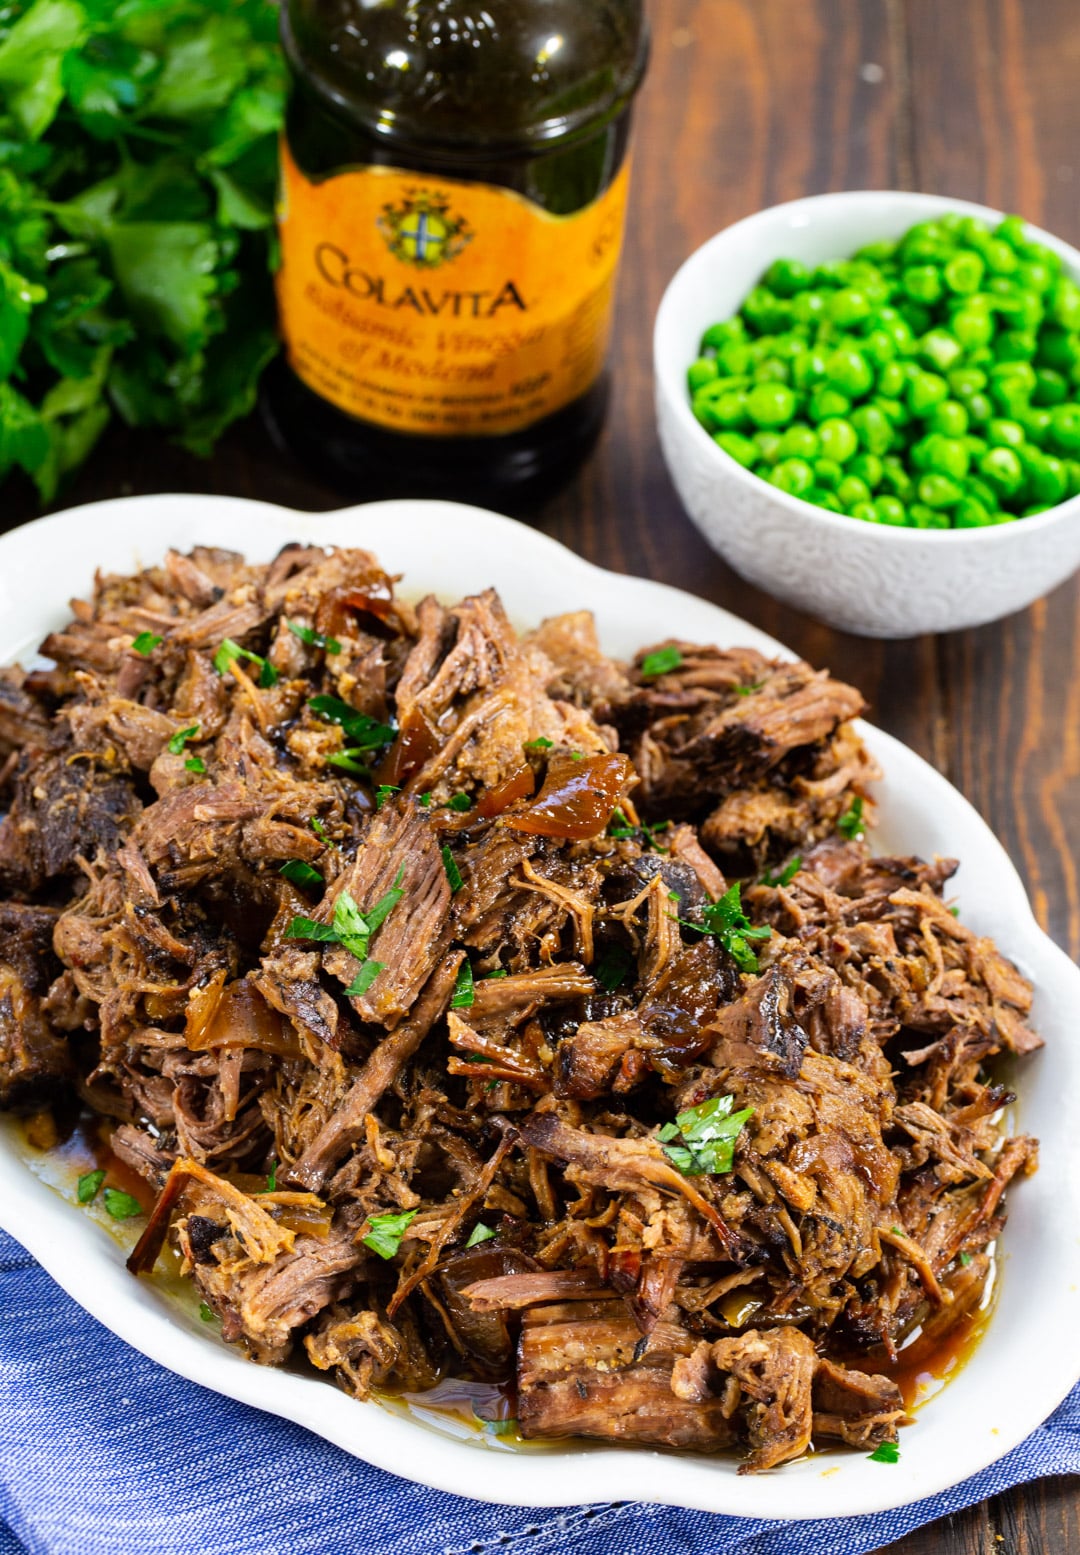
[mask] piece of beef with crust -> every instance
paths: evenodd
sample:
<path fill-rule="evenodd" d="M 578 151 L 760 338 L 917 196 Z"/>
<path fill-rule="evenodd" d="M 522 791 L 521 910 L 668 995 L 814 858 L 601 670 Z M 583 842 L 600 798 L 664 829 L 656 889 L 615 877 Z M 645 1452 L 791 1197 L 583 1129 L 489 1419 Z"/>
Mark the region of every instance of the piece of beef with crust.
<path fill-rule="evenodd" d="M 58 913 L 50 909 L 11 903 L 0 903 L 0 1108 L 18 1110 L 35 1107 L 52 1100 L 73 1076 L 67 1039 L 52 1028 L 42 1006 L 52 979 L 61 969 L 52 949 L 52 935 Z"/>

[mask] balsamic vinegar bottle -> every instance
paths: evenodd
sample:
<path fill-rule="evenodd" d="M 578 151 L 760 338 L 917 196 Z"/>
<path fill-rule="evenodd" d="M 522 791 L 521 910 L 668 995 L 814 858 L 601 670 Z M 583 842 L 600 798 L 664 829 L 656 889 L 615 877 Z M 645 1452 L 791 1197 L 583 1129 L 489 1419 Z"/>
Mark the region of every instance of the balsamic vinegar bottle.
<path fill-rule="evenodd" d="M 434 494 L 501 504 L 553 487 L 577 468 L 600 430 L 607 400 L 606 362 L 628 187 L 631 107 L 648 55 L 642 0 L 284 0 L 281 24 L 292 84 L 282 154 L 278 299 L 285 354 L 270 378 L 268 412 L 279 435 L 329 480 L 355 496 Z"/>

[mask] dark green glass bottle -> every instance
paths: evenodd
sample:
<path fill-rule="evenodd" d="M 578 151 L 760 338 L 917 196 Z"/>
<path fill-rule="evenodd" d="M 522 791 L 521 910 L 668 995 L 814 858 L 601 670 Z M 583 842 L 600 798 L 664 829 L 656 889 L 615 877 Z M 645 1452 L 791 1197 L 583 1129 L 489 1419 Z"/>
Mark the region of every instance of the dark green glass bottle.
<path fill-rule="evenodd" d="M 278 289 L 285 353 L 270 381 L 267 407 L 279 435 L 332 482 L 356 496 L 426 494 L 503 504 L 556 484 L 578 466 L 600 430 L 607 397 L 605 361 L 626 200 L 631 103 L 644 71 L 648 42 L 641 0 L 285 0 L 281 25 L 292 81 L 283 156 Z"/>

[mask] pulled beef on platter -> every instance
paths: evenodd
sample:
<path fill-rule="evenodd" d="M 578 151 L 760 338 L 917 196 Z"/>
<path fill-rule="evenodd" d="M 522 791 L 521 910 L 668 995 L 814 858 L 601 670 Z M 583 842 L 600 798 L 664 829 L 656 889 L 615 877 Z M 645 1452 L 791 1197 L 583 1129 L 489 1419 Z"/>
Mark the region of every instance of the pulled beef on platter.
<path fill-rule="evenodd" d="M 426 1390 L 448 1376 L 515 1386 L 524 1437 L 587 1437 L 744 1454 L 746 1471 L 769 1470 L 830 1439 L 864 1451 L 894 1440 L 906 1414 L 890 1365 L 916 1332 L 941 1340 L 979 1307 L 1011 1179 L 1035 1169 L 1035 1141 L 1007 1135 L 993 1058 L 1033 1050 L 1029 985 L 993 944 L 962 925 L 942 897 L 953 862 L 873 856 L 858 831 L 872 821 L 875 768 L 854 724 L 862 697 L 809 665 L 670 640 L 622 665 L 602 653 L 590 614 L 574 611 L 520 638 L 490 589 L 448 607 L 430 597 L 413 609 L 368 552 L 289 546 L 267 567 L 206 547 L 130 577 L 98 576 L 93 596 L 42 646 L 54 668 L 0 673 L 0 1106 L 33 1110 L 69 1092 L 109 1121 L 114 1155 L 147 1182 L 157 1201 L 130 1264 L 148 1274 L 167 1239 L 228 1340 L 268 1365 L 299 1353 L 358 1398 L 376 1389 Z"/>

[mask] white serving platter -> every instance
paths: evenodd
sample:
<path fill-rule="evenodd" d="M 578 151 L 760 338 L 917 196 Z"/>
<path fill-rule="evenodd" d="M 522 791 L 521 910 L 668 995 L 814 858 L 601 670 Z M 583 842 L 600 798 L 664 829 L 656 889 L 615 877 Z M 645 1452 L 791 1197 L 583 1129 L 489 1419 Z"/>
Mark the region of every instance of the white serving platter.
<path fill-rule="evenodd" d="M 298 1423 L 368 1462 L 429 1486 L 490 1501 L 534 1507 L 641 1499 L 755 1518 L 829 1518 L 887 1510 L 942 1491 L 986 1467 L 1026 1437 L 1060 1402 L 1080 1374 L 1080 1137 L 1073 1110 L 1080 1101 L 1080 971 L 1036 924 L 1020 879 L 1000 844 L 968 802 L 919 756 L 876 728 L 863 733 L 884 770 L 876 844 L 880 851 L 957 855 L 963 863 L 954 885 L 965 921 L 994 938 L 1036 985 L 1034 1020 L 1047 1046 L 1020 1066 L 1016 1125 L 1042 1139 L 1042 1169 L 1011 1190 L 999 1296 L 987 1334 L 966 1366 L 903 1433 L 900 1462 L 885 1466 L 855 1452 L 810 1456 L 765 1476 L 738 1476 L 736 1460 L 580 1444 L 512 1452 L 504 1442 L 350 1398 L 318 1376 L 256 1367 L 222 1344 L 167 1287 L 125 1272 L 125 1248 L 94 1218 L 67 1201 L 27 1166 L 28 1148 L 10 1120 L 0 1121 L 0 1225 L 21 1241 L 73 1298 L 115 1334 L 169 1369 L 208 1388 Z M 604 648 L 620 657 L 668 635 L 787 654 L 781 645 L 722 609 L 670 587 L 601 570 L 526 526 L 481 510 L 434 502 L 392 502 L 312 515 L 254 502 L 205 496 L 161 496 L 110 501 L 47 517 L 0 537 L 0 664 L 31 657 L 44 635 L 67 619 L 69 598 L 87 595 L 95 569 L 124 572 L 158 561 L 166 549 L 219 544 L 265 561 L 288 541 L 370 547 L 413 597 L 431 591 L 448 600 L 494 584 L 519 626 L 568 609 L 593 609 Z"/>

